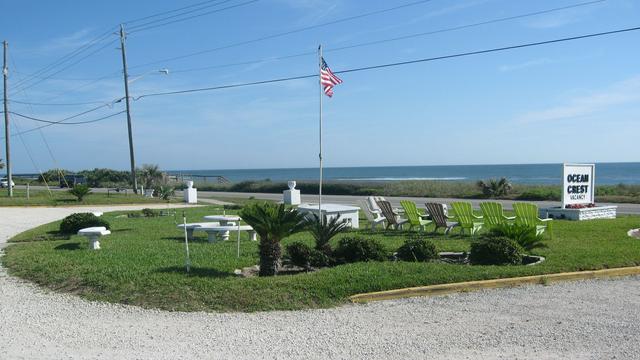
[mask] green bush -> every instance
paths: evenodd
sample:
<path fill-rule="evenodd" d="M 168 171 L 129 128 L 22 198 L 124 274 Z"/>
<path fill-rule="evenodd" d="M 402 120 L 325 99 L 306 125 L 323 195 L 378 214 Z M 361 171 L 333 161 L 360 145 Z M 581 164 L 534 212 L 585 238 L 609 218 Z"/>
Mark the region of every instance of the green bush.
<path fill-rule="evenodd" d="M 489 236 L 494 237 L 506 237 L 515 241 L 526 251 L 530 251 L 539 248 L 544 248 L 548 246 L 544 242 L 544 238 L 542 234 L 536 236 L 536 231 L 535 227 L 519 225 L 500 225 L 492 228 L 489 232 Z"/>
<path fill-rule="evenodd" d="M 311 256 L 312 248 L 304 243 L 300 242 L 295 242 L 286 246 L 286 253 L 289 260 L 292 264 L 297 266 L 306 268 L 310 267 L 310 260 Z"/>
<path fill-rule="evenodd" d="M 328 255 L 321 251 L 315 249 L 301 242 L 295 242 L 286 246 L 286 254 L 291 264 L 308 269 L 312 267 L 324 267 L 332 265 L 333 261 Z"/>
<path fill-rule="evenodd" d="M 74 213 L 64 218 L 61 223 L 59 229 L 61 233 L 68 234 L 73 234 L 77 233 L 81 229 L 91 227 L 104 227 L 110 230 L 110 224 L 105 220 L 90 213 Z"/>
<path fill-rule="evenodd" d="M 339 241 L 338 245 L 334 252 L 335 258 L 344 263 L 374 261 L 383 261 L 387 259 L 387 252 L 382 244 L 372 239 L 357 237 L 345 237 Z"/>
<path fill-rule="evenodd" d="M 83 170 L 77 174 L 85 176 L 88 185 L 92 187 L 127 187 L 130 182 L 131 173 L 127 171 L 122 171 L 103 168 L 96 168 L 92 170 Z"/>
<path fill-rule="evenodd" d="M 225 204 L 224 206 L 223 204 L 223 209 L 228 210 L 240 210 L 244 207 L 242 205 L 234 204 Z"/>
<path fill-rule="evenodd" d="M 141 210 L 143 216 L 146 217 L 154 217 L 158 216 L 158 213 L 152 209 L 148 208 L 145 208 Z"/>
<path fill-rule="evenodd" d="M 404 261 L 408 261 L 423 262 L 438 258 L 436 246 L 432 242 L 425 239 L 415 238 L 405 240 L 405 243 L 397 250 L 397 259 Z"/>
<path fill-rule="evenodd" d="M 547 200 L 552 201 L 560 200 L 561 194 L 559 189 L 545 188 L 534 188 L 526 190 L 516 197 L 518 200 L 537 201 L 543 201 Z"/>
<path fill-rule="evenodd" d="M 514 265 L 521 264 L 522 260 L 522 249 L 518 243 L 513 240 L 506 237 L 499 237 L 485 236 L 476 241 L 472 242 L 470 252 L 470 260 L 472 264 L 479 265 L 502 265 L 509 264 Z"/>

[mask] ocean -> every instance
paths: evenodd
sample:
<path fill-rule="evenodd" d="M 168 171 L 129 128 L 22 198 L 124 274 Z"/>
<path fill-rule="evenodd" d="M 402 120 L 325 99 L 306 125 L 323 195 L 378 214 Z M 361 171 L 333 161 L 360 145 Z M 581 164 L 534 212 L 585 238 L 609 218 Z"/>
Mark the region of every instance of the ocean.
<path fill-rule="evenodd" d="M 439 166 L 395 166 L 373 167 L 332 167 L 324 168 L 324 180 L 329 181 L 343 181 L 348 182 L 422 180 L 458 181 L 473 181 L 504 177 L 508 178 L 512 183 L 533 184 L 562 184 L 562 164 L 522 164 L 520 165 L 461 165 Z M 318 181 L 318 168 L 288 168 L 282 169 L 201 170 L 179 170 L 169 171 L 171 175 L 223 176 L 232 182 L 265 180 L 280 181 L 294 180 L 299 181 Z M 597 163 L 595 173 L 596 184 L 640 184 L 640 163 Z"/>

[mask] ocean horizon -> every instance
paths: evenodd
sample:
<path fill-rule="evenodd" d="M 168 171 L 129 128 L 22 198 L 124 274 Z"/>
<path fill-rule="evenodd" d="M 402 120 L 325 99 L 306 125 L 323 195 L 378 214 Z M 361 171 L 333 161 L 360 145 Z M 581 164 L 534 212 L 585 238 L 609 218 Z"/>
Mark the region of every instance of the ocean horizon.
<path fill-rule="evenodd" d="M 562 184 L 562 163 L 556 164 L 513 164 L 491 165 L 438 165 L 426 166 L 328 167 L 323 169 L 325 181 L 348 182 L 429 181 L 463 181 L 472 182 L 485 179 L 507 177 L 512 183 L 529 184 Z M 172 175 L 192 175 L 204 177 L 222 176 L 233 182 L 270 180 L 275 181 L 285 181 L 292 180 L 304 182 L 318 180 L 318 167 L 311 168 L 230 169 L 208 170 L 171 170 L 166 172 Z M 596 163 L 595 179 L 597 184 L 603 185 L 626 184 L 640 184 L 640 162 L 631 163 Z"/>

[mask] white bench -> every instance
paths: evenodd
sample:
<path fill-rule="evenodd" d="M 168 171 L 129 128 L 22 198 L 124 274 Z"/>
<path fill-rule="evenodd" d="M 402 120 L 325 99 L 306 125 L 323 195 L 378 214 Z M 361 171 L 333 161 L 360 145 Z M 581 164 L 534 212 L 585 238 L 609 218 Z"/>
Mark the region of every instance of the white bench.
<path fill-rule="evenodd" d="M 111 232 L 104 227 L 92 227 L 88 228 L 85 228 L 78 231 L 78 235 L 85 236 L 89 241 L 89 245 L 91 250 L 96 250 L 100 249 L 100 243 L 99 241 L 100 237 L 111 234 Z"/>
<path fill-rule="evenodd" d="M 225 225 L 227 226 L 218 225 L 220 226 L 210 226 L 202 227 L 197 230 L 205 231 L 208 235 L 208 242 L 215 242 L 218 236 L 224 241 L 229 240 L 229 235 L 230 231 L 247 231 L 250 235 L 251 241 L 257 241 L 257 235 L 251 226 L 247 225 L 235 226 Z"/>
<path fill-rule="evenodd" d="M 188 240 L 193 240 L 193 234 L 195 230 L 199 230 L 203 227 L 212 226 L 217 226 L 221 225 L 217 222 L 205 222 L 203 223 L 193 223 L 181 224 L 177 225 L 178 228 L 183 229 L 186 227 Z"/>

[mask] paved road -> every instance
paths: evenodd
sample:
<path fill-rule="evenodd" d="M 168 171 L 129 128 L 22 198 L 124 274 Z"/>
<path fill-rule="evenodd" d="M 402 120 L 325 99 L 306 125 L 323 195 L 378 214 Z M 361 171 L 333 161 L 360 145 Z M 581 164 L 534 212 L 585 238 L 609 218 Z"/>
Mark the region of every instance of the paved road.
<path fill-rule="evenodd" d="M 640 346 L 636 338 L 640 328 L 640 278 L 575 282 L 544 286 L 540 285 L 427 298 L 418 298 L 339 307 L 335 309 L 288 312 L 270 312 L 247 314 L 220 314 L 165 312 L 81 300 L 74 296 L 49 292 L 10 276 L 0 266 L 0 359 L 188 359 L 199 358 L 234 359 L 571 359 L 640 359 Z M 77 210 L 73 208 L 0 208 L 0 244 L 18 232 L 62 217 Z M 98 210 L 130 209 L 135 207 L 112 207 L 94 207 Z"/>
<path fill-rule="evenodd" d="M 282 201 L 282 194 L 266 193 L 249 193 L 198 191 L 199 198 L 246 198 L 253 197 L 259 199 L 278 201 Z M 459 199 L 447 198 L 406 197 L 386 197 L 395 208 L 400 206 L 400 200 L 409 200 L 419 204 L 423 204 L 429 201 L 434 202 L 449 203 Z M 363 196 L 338 195 L 323 195 L 323 201 L 340 204 L 351 205 L 355 205 L 357 200 L 367 198 Z M 618 213 L 640 215 L 640 204 L 629 204 L 599 203 L 599 205 L 614 205 L 618 206 Z M 560 202 L 552 201 L 534 201 L 540 208 L 558 206 L 560 206 Z M 318 198 L 317 195 L 302 195 L 302 202 L 317 202 Z M 517 201 L 509 200 L 495 200 L 503 204 L 505 210 L 512 210 L 512 204 Z M 465 199 L 473 204 L 474 207 L 479 209 L 479 203 L 487 200 L 471 199 Z M 96 188 L 91 191 L 98 192 L 107 192 L 107 188 Z M 35 186 L 31 188 L 41 190 L 46 188 L 40 186 Z M 177 196 L 182 197 L 182 191 L 176 191 Z M 67 190 L 63 189 L 52 188 L 52 190 Z M 24 188 L 24 186 L 18 186 L 15 188 Z"/>
<path fill-rule="evenodd" d="M 199 197 L 232 198 L 245 198 L 254 197 L 259 199 L 282 201 L 282 194 L 260 193 L 244 193 L 222 192 L 215 192 L 199 191 Z M 400 200 L 409 200 L 419 204 L 423 204 L 428 201 L 435 202 L 449 203 L 458 199 L 446 198 L 405 197 L 385 197 L 396 207 L 400 206 Z M 323 202 L 343 204 L 355 205 L 357 200 L 367 198 L 363 196 L 337 195 L 323 195 Z M 618 205 L 618 213 L 625 214 L 640 214 L 640 204 L 617 204 L 599 203 L 599 205 Z M 540 208 L 556 206 L 560 206 L 560 202 L 548 201 L 537 201 L 535 202 Z M 318 199 L 317 195 L 302 195 L 302 202 L 313 202 L 317 203 Z M 502 204 L 506 210 L 512 210 L 512 204 L 516 201 L 508 200 L 496 200 Z M 477 200 L 475 199 L 469 200 L 464 201 L 470 201 L 474 207 L 479 208 L 479 203 L 487 200 Z"/>

